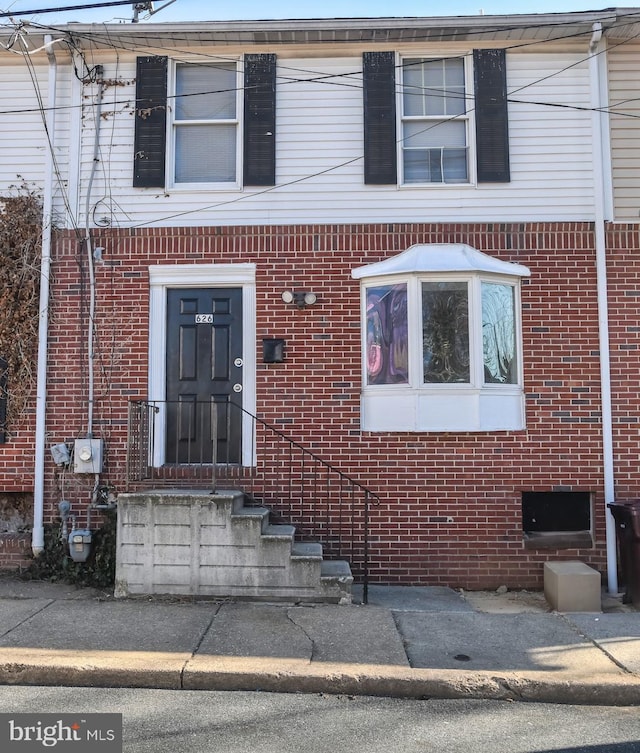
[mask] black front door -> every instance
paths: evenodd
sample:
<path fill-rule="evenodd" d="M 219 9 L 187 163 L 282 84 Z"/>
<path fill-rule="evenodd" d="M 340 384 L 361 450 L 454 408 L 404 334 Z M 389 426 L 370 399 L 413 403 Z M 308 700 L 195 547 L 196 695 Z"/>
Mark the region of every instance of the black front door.
<path fill-rule="evenodd" d="M 166 397 L 167 407 L 166 463 L 240 463 L 242 414 L 240 408 L 233 408 L 230 403 L 241 405 L 242 375 L 242 290 L 238 288 L 205 288 L 201 289 L 171 289 L 167 291 Z"/>

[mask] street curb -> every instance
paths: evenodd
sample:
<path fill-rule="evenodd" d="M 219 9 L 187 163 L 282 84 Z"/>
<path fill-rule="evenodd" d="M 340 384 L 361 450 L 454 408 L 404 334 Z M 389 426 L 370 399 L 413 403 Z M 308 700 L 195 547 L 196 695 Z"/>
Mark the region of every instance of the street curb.
<path fill-rule="evenodd" d="M 0 683 L 7 685 L 28 685 L 96 687 L 124 687 L 170 689 L 182 689 L 182 670 L 192 654 L 186 653 L 140 652 L 128 651 L 86 651 L 9 648 L 0 648 Z"/>
<path fill-rule="evenodd" d="M 228 691 L 263 691 L 287 693 L 320 693 L 422 699 L 465 699 L 540 702 L 562 704 L 628 706 L 640 705 L 640 680 L 622 672 L 614 676 L 591 677 L 587 680 L 543 673 L 502 673 L 478 671 L 415 669 L 382 665 L 311 663 L 305 660 L 277 659 L 261 657 L 230 657 L 148 652 L 56 651 L 30 648 L 27 656 L 23 649 L 0 649 L 0 683 L 7 685 L 28 685 Z"/>
<path fill-rule="evenodd" d="M 543 702 L 564 704 L 629 706 L 640 705 L 640 680 L 621 671 L 614 676 L 592 677 L 588 680 L 557 677 L 549 673 L 527 673 L 479 671 L 412 669 L 380 665 L 309 663 L 302 660 L 276 660 L 259 657 L 216 657 L 196 656 L 188 664 L 183 674 L 183 688 L 198 690 L 250 690 L 380 696 L 401 698 L 474 699 Z"/>

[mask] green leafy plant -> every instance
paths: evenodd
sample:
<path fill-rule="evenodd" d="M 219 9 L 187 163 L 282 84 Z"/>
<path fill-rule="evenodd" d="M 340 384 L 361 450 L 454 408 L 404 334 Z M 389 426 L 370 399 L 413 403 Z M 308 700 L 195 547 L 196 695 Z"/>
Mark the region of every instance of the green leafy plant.
<path fill-rule="evenodd" d="M 70 556 L 67 542 L 61 538 L 61 528 L 59 522 L 45 527 L 44 552 L 34 560 L 24 572 L 22 578 L 33 580 L 45 580 L 53 582 L 64 582 L 75 585 L 92 587 L 102 589 L 112 589 L 115 580 L 116 538 L 116 512 L 106 511 L 104 524 L 92 533 L 91 553 L 85 563 L 74 562 Z"/>

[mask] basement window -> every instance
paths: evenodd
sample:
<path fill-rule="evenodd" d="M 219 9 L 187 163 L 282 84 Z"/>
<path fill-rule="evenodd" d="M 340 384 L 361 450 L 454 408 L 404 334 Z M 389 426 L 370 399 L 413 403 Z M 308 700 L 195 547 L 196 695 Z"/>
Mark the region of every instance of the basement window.
<path fill-rule="evenodd" d="M 457 432 L 519 430 L 525 427 L 520 312 L 520 280 L 530 274 L 526 267 L 497 259 L 462 244 L 413 245 L 397 256 L 352 271 L 352 277 L 361 280 L 363 382 L 361 424 L 364 431 Z"/>
<path fill-rule="evenodd" d="M 526 549 L 550 549 L 589 548 L 593 547 L 592 520 L 592 494 L 587 492 L 552 491 L 550 492 L 522 492 L 522 503 L 523 536 Z"/>

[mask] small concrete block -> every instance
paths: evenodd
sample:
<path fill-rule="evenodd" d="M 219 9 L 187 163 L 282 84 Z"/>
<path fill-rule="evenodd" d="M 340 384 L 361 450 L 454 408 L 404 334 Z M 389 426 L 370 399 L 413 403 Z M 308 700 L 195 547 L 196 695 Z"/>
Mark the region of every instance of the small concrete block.
<path fill-rule="evenodd" d="M 545 597 L 553 609 L 562 612 L 601 612 L 601 578 L 599 572 L 580 561 L 569 561 L 567 562 L 548 562 L 544 564 L 544 591 Z"/>

